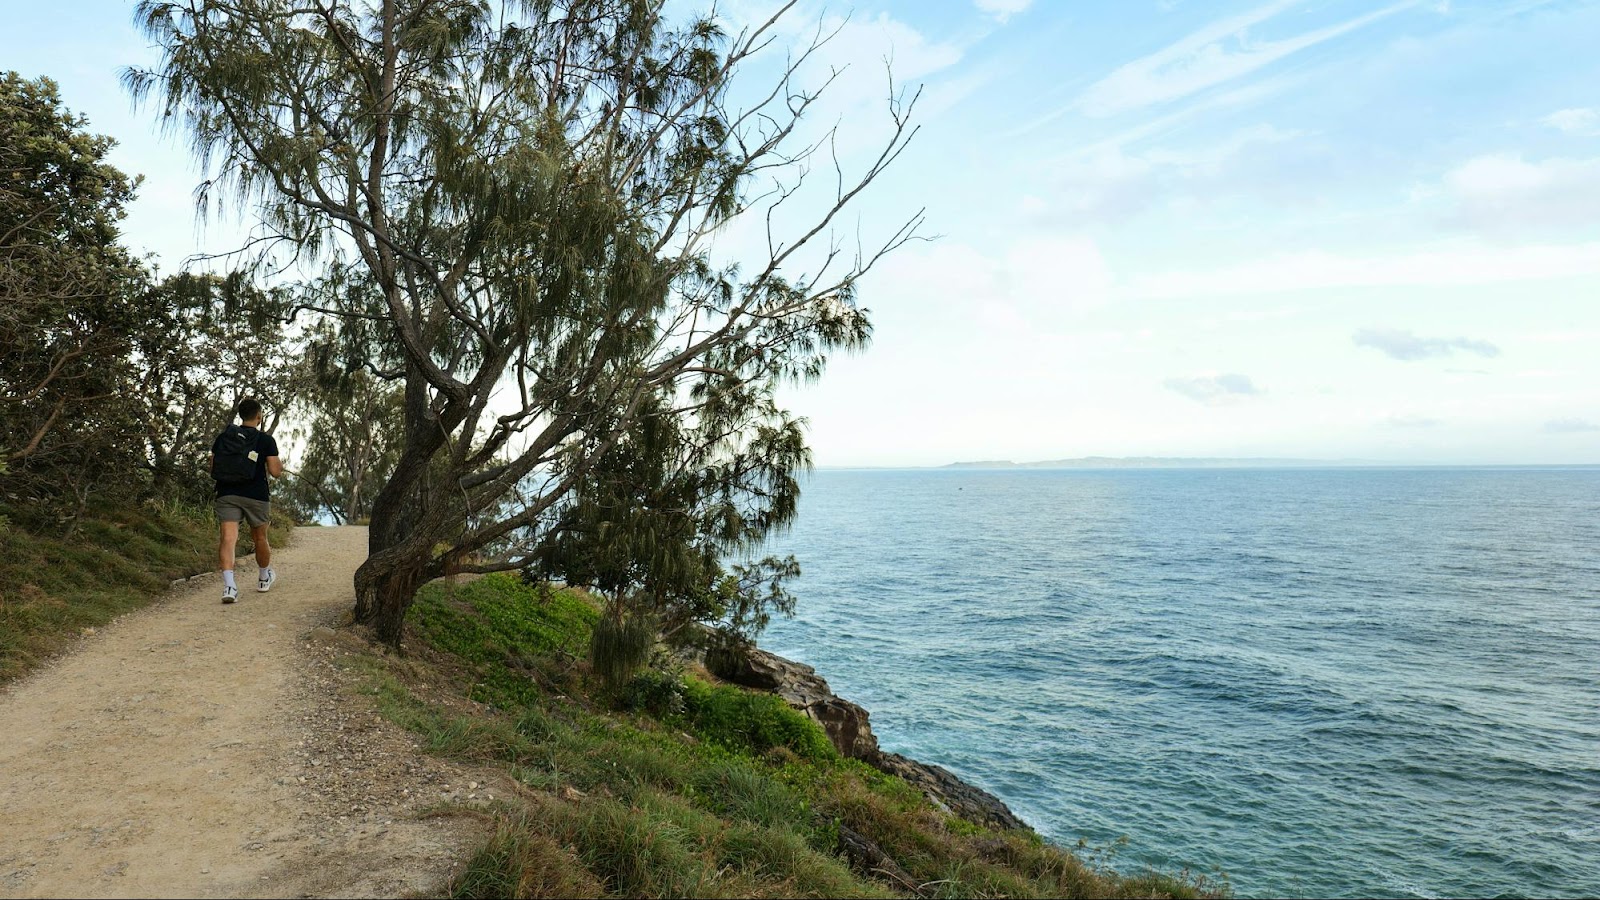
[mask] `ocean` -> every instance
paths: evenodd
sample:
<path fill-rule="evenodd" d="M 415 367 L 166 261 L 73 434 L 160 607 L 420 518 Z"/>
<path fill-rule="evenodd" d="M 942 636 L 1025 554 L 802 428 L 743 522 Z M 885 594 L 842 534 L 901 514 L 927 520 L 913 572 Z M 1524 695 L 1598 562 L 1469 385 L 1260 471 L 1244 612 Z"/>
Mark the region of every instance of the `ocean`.
<path fill-rule="evenodd" d="M 1089 851 L 1115 868 L 1225 873 L 1239 897 L 1600 896 L 1600 468 L 1143 469 L 1139 470 L 818 470 L 805 481 L 799 522 L 768 549 L 800 557 L 797 617 L 774 622 L 760 641 L 766 649 L 814 665 L 838 694 L 866 706 L 883 747 L 945 767 L 997 795 L 1050 840 Z"/>

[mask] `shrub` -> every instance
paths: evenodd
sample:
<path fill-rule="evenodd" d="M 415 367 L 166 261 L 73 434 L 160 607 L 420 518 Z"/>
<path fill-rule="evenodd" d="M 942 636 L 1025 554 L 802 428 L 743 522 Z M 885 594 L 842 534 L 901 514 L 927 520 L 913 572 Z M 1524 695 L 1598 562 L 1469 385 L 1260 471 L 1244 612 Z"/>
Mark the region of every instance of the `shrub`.
<path fill-rule="evenodd" d="M 838 759 L 838 753 L 820 727 L 775 695 L 755 693 L 728 685 L 714 686 L 691 676 L 684 681 L 684 716 L 703 738 L 731 748 L 748 750 L 760 753 L 776 747 L 785 747 L 803 758 L 820 761 Z"/>
<path fill-rule="evenodd" d="M 635 676 L 621 690 L 617 699 L 619 708 L 635 712 L 646 712 L 660 719 L 672 719 L 681 716 L 685 709 L 685 690 L 681 676 L 675 673 L 648 670 Z"/>
<path fill-rule="evenodd" d="M 635 613 L 604 616 L 594 624 L 590 645 L 590 658 L 593 669 L 608 687 L 621 686 L 648 664 L 658 631 L 656 623 L 647 616 Z"/>

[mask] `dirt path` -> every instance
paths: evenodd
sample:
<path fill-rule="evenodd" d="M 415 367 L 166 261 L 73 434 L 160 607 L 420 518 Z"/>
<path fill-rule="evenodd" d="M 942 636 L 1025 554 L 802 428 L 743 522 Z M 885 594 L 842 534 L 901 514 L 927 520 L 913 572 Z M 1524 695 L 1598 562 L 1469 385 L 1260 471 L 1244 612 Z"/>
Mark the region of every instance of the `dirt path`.
<path fill-rule="evenodd" d="M 482 803 L 493 788 L 469 780 L 473 775 L 417 754 L 409 737 L 375 718 L 370 706 L 338 689 L 343 676 L 332 663 L 344 641 L 323 627 L 351 608 L 351 575 L 365 553 L 365 528 L 299 528 L 292 546 L 274 554 L 279 579 L 270 593 L 258 594 L 253 559 L 239 561 L 240 603 L 220 605 L 220 578 L 213 574 L 179 585 L 163 601 L 100 630 L 74 652 L 0 695 L 0 897 L 245 897 L 438 895 L 451 868 L 481 835 L 482 823 L 468 816 L 418 817 L 418 813 L 441 805 Z"/>

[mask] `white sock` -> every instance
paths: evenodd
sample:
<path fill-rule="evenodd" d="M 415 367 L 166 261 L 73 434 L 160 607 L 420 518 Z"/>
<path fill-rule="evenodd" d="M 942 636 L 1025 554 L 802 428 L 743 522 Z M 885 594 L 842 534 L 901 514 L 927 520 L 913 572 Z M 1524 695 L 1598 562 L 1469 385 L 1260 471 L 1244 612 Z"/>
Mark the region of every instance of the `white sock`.
<path fill-rule="evenodd" d="M 272 567 L 268 566 L 260 570 L 260 580 L 270 580 L 274 575 Z"/>
<path fill-rule="evenodd" d="M 223 570 L 223 579 L 226 587 L 232 588 L 236 588 L 235 578 L 233 570 Z"/>

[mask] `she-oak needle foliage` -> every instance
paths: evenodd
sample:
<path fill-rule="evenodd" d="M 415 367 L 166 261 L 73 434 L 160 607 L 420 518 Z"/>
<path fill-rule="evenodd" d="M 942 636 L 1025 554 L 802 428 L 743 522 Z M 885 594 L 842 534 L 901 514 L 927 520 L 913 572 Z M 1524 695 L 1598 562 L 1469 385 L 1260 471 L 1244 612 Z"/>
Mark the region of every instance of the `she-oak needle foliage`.
<path fill-rule="evenodd" d="M 773 399 L 778 383 L 819 376 L 830 353 L 864 347 L 871 326 L 856 302 L 856 282 L 881 256 L 916 236 L 919 212 L 874 248 L 844 255 L 829 230 L 843 209 L 895 159 L 914 133 L 902 95 L 890 100 L 890 137 L 852 177 L 845 168 L 813 222 L 788 235 L 771 234 L 769 212 L 792 197 L 809 164 L 830 139 L 797 147 L 796 128 L 820 95 L 796 83 L 796 74 L 819 43 L 794 51 L 768 86 L 748 84 L 748 60 L 777 40 L 779 13 L 731 36 L 714 17 L 669 23 L 658 0 L 227 0 L 144 0 L 139 23 L 164 53 L 157 67 L 127 71 L 127 84 L 189 136 L 209 175 L 202 202 L 228 199 L 257 209 L 264 256 L 286 253 L 319 270 L 275 311 L 287 319 L 308 312 L 360 332 L 348 362 L 404 385 L 394 471 L 371 502 L 370 556 L 356 574 L 356 618 L 396 645 L 418 584 L 449 571 L 489 571 L 523 567 L 549 536 L 599 460 L 650 416 L 670 419 L 675 442 L 663 456 L 674 473 L 692 474 L 718 549 L 747 549 L 792 515 L 795 471 L 809 463 L 797 421 Z M 745 216 L 770 225 L 763 258 L 721 259 L 711 253 L 711 232 Z"/>

